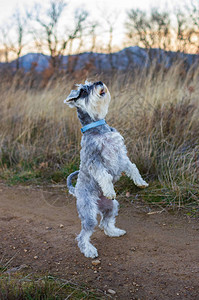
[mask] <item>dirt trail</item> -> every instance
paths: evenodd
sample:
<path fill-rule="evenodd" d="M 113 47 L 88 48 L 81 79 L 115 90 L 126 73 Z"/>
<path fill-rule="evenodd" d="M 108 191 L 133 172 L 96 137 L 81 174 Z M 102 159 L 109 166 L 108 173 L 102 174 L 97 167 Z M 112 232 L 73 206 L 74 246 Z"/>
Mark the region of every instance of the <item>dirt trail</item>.
<path fill-rule="evenodd" d="M 0 260 L 6 261 L 12 258 L 11 266 L 19 266 L 26 263 L 32 272 L 48 272 L 62 278 L 70 279 L 74 282 L 83 282 L 90 287 L 105 291 L 112 289 L 117 292 L 113 298 L 124 299 L 199 299 L 199 222 L 195 220 L 189 220 L 181 216 L 174 216 L 167 213 L 148 215 L 145 208 L 134 204 L 122 203 L 117 221 L 118 226 L 128 232 L 126 236 L 119 238 L 109 238 L 97 228 L 92 237 L 93 244 L 97 247 L 101 264 L 96 267 L 92 266 L 92 260 L 84 257 L 80 252 L 75 241 L 76 236 L 80 230 L 80 223 L 76 210 L 74 198 L 67 199 L 62 189 L 46 189 L 27 187 L 9 187 L 0 183 Z"/>

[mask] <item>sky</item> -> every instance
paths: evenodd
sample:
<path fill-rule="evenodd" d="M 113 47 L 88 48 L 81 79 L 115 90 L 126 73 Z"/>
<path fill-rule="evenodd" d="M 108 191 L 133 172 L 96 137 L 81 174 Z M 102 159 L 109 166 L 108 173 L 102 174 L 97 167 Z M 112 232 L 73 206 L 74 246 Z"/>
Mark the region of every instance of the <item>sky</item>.
<path fill-rule="evenodd" d="M 71 14 L 71 23 L 73 18 L 75 9 L 80 8 L 86 9 L 89 13 L 90 17 L 94 20 L 98 21 L 98 19 L 100 23 L 106 23 L 103 21 L 103 17 L 111 19 L 114 24 L 113 47 L 117 48 L 121 48 L 126 45 L 121 45 L 125 32 L 124 24 L 126 17 L 126 11 L 132 8 L 137 8 L 141 9 L 148 10 L 153 7 L 157 7 L 164 10 L 165 8 L 172 11 L 173 9 L 183 5 L 187 2 L 189 2 L 192 0 L 66 0 L 67 4 L 67 18 Z M 0 0 L 0 24 L 6 24 L 6 22 L 12 15 L 15 11 L 17 7 L 22 11 L 25 11 L 25 9 L 31 9 L 35 3 L 40 3 L 42 7 L 47 8 L 50 0 L 44 0 L 40 1 L 36 0 Z M 107 37 L 104 33 L 104 41 Z M 103 37 L 101 37 L 102 43 L 103 41 Z"/>
<path fill-rule="evenodd" d="M 148 9 L 151 7 L 156 7 L 172 9 L 172 7 L 182 5 L 183 2 L 187 2 L 190 0 L 131 0 L 70 0 L 66 1 L 68 4 L 69 9 L 73 10 L 78 7 L 87 9 L 93 16 L 97 18 L 99 13 L 99 10 L 105 13 L 108 13 L 114 10 L 119 11 L 124 17 L 126 9 L 133 8 Z M 40 1 L 34 0 L 0 0 L 0 21 L 4 21 L 14 12 L 16 7 L 23 8 L 24 6 L 31 7 L 35 3 L 40 3 L 47 6 L 50 0 L 44 0 Z"/>

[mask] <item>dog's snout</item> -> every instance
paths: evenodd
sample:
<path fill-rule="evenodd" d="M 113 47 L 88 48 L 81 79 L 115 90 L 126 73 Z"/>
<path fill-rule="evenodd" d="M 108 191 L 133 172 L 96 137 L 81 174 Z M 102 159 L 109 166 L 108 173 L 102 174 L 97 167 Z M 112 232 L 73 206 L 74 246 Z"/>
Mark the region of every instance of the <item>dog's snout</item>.
<path fill-rule="evenodd" d="M 99 85 L 103 86 L 103 83 L 100 81 L 99 81 L 95 83 L 96 86 Z"/>

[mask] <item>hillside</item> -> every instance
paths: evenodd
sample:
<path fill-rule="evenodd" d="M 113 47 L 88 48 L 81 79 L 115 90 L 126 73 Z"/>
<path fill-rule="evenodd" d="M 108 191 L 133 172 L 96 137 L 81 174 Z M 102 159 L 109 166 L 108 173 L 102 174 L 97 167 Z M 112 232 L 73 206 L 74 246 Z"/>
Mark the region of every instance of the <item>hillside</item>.
<path fill-rule="evenodd" d="M 199 55 L 195 54 L 188 54 L 177 52 L 166 51 L 159 49 L 151 49 L 149 50 L 135 46 L 133 47 L 129 47 L 117 52 L 109 54 L 88 52 L 82 53 L 80 54 L 60 57 L 62 69 L 71 69 L 74 71 L 78 71 L 83 69 L 90 65 L 98 72 L 114 70 L 123 70 L 123 71 L 137 67 L 149 66 L 155 58 L 159 63 L 163 64 L 167 67 L 171 66 L 172 63 L 178 59 L 182 59 L 188 68 L 199 60 Z M 19 58 L 19 64 L 20 68 L 23 68 L 26 72 L 30 70 L 34 64 L 36 72 L 40 72 L 49 67 L 50 63 L 50 56 L 45 55 L 40 53 L 29 53 Z M 16 59 L 8 64 L 1 64 L 0 68 L 9 66 L 14 70 L 16 66 Z"/>

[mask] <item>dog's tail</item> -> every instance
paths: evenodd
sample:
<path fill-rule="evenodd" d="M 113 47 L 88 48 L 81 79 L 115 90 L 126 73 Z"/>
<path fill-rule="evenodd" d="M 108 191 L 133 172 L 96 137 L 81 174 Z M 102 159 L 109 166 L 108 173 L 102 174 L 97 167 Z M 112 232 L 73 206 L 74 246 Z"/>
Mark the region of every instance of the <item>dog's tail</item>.
<path fill-rule="evenodd" d="M 67 178 L 67 185 L 70 195 L 71 193 L 74 197 L 75 195 L 75 188 L 72 184 L 72 178 L 77 175 L 79 174 L 79 170 L 77 171 L 76 171 L 70 174 Z"/>

